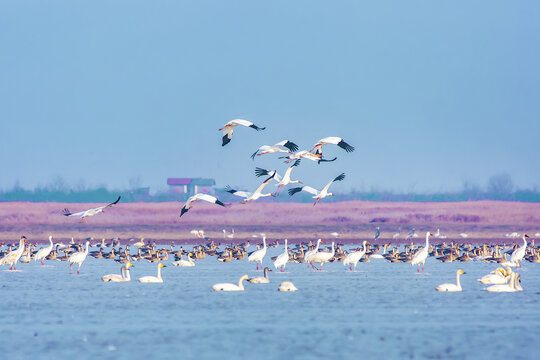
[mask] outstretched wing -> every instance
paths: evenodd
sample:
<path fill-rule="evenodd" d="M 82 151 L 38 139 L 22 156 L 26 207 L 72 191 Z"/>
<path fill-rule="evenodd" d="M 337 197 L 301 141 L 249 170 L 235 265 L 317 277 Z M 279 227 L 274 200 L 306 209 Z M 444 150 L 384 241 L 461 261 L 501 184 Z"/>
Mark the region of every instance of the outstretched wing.
<path fill-rule="evenodd" d="M 342 181 L 345 177 L 345 173 L 343 173 L 339 175 L 327 184 L 321 191 L 321 193 L 326 193 L 333 182 L 338 181 Z"/>
<path fill-rule="evenodd" d="M 119 196 L 116 201 L 113 202 L 105 206 L 106 207 L 111 207 L 119 202 L 121 198 L 121 196 Z"/>
<path fill-rule="evenodd" d="M 356 149 L 355 148 L 347 143 L 342 139 L 341 138 L 341 142 L 340 140 L 337 145 L 343 149 L 347 152 L 352 152 Z"/>
<path fill-rule="evenodd" d="M 299 148 L 298 145 L 288 140 L 284 140 L 280 142 L 275 145 L 282 146 L 288 149 L 292 152 L 294 152 L 298 151 Z"/>
<path fill-rule="evenodd" d="M 84 214 L 86 212 L 84 211 L 75 213 L 71 213 L 66 207 L 62 212 L 64 216 L 80 216 Z"/>
<path fill-rule="evenodd" d="M 258 131 L 264 130 L 266 128 L 264 127 L 259 127 L 253 123 L 249 121 L 241 119 L 235 119 L 229 122 L 230 123 L 235 126 L 240 125 L 253 128 L 254 129 Z"/>
<path fill-rule="evenodd" d="M 234 195 L 245 198 L 249 198 L 252 194 L 244 191 L 240 191 L 233 189 L 232 189 L 228 184 L 224 190 Z"/>
<path fill-rule="evenodd" d="M 228 126 L 224 128 L 223 129 L 222 146 L 224 146 L 228 144 L 231 141 L 234 130 L 232 126 Z"/>
<path fill-rule="evenodd" d="M 303 191 L 305 191 L 314 195 L 318 195 L 319 193 L 319 191 L 309 186 L 301 186 L 303 187 L 299 187 L 293 188 L 288 191 L 291 196 L 298 192 Z"/>
<path fill-rule="evenodd" d="M 189 209 L 187 205 L 187 202 L 182 208 L 179 217 L 183 217 L 181 216 L 184 215 L 187 211 L 188 213 Z"/>

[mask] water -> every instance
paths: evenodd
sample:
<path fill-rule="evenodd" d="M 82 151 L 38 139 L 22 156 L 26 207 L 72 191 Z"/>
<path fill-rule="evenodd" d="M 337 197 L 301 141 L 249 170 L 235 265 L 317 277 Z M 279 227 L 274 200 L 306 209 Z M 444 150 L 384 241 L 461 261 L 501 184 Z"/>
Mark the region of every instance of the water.
<path fill-rule="evenodd" d="M 224 264 L 211 257 L 198 261 L 194 268 L 167 267 L 163 269 L 164 284 L 118 283 L 102 283 L 101 275 L 119 272 L 121 266 L 111 260 L 89 258 L 81 268 L 81 275 L 70 275 L 68 263 L 49 260 L 44 268 L 39 263 L 19 264 L 20 272 L 0 271 L 2 302 L 0 309 L 0 346 L 4 359 L 57 358 L 95 359 L 204 358 L 308 359 L 327 358 L 413 359 L 422 358 L 446 359 L 483 358 L 537 359 L 537 334 L 540 330 L 540 268 L 538 264 L 524 262 L 524 267 L 520 271 L 524 291 L 516 293 L 487 293 L 476 279 L 495 269 L 497 265 L 478 262 L 460 263 L 441 263 L 431 258 L 426 262 L 426 274 L 418 274 L 410 264 L 392 263 L 374 259 L 369 263 L 359 263 L 355 273 L 348 272 L 342 263 L 325 264 L 322 272 L 308 270 L 306 264 L 287 264 L 286 273 L 270 272 L 270 284 L 245 284 L 246 291 L 237 293 L 215 293 L 210 286 L 219 282 L 237 282 L 242 274 L 257 275 L 254 262 L 234 261 Z M 464 291 L 460 293 L 438 293 L 434 289 L 438 284 L 455 281 L 455 272 L 459 267 L 468 273 L 460 277 Z M 145 262 L 135 262 L 131 272 L 132 278 L 155 274 L 157 265 Z M 300 291 L 291 293 L 277 291 L 280 281 L 291 280 Z M 265 265 L 270 266 L 270 257 L 282 252 L 281 248 L 268 250 Z"/>

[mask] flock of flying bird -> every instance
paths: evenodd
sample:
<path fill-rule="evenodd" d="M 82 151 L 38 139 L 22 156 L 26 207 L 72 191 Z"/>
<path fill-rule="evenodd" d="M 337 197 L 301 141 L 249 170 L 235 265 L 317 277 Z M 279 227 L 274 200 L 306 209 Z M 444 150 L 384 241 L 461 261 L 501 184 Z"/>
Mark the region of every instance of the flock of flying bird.
<path fill-rule="evenodd" d="M 365 246 L 369 243 L 365 240 L 361 248 L 343 251 L 342 246 L 332 243 L 330 251 L 320 251 L 319 246 L 323 240 L 319 239 L 316 244 L 298 244 L 296 254 L 289 248 L 286 239 L 283 253 L 273 259 L 274 268 L 283 270 L 288 262 L 305 262 L 314 269 L 321 270 L 324 263 L 337 261 L 341 261 L 353 271 L 361 260 L 384 258 L 390 262 L 409 262 L 413 265 L 417 265 L 417 272 L 424 271 L 424 265 L 429 255 L 437 256 L 440 261 L 467 261 L 473 258 L 486 261 L 491 257 L 503 266 L 478 280 L 484 284 L 494 284 L 486 291 L 505 292 L 522 291 L 519 274 L 511 270 L 511 266 L 520 266 L 527 252 L 527 234 L 523 236 L 523 245 L 513 249 L 510 259 L 500 256 L 500 249 L 496 245 L 494 252 L 485 245 L 481 248 L 460 249 L 457 245 L 438 247 L 430 246 L 429 239 L 432 233 L 427 231 L 425 246 L 414 252 L 414 245 L 406 246 L 403 253 L 399 253 L 399 247 L 395 247 L 387 253 L 388 244 L 373 250 Z M 142 259 L 158 263 L 157 276 L 147 276 L 137 279 L 144 283 L 162 283 L 161 269 L 166 266 L 159 261 L 168 259 L 169 253 L 175 256 L 174 266 L 195 266 L 192 256 L 199 259 L 207 255 L 217 255 L 220 262 L 228 262 L 233 259 L 242 260 L 247 254 L 247 261 L 257 262 L 257 267 L 264 271 L 264 277 L 249 278 L 246 274 L 241 277 L 238 284 L 219 283 L 211 287 L 216 291 L 244 291 L 243 281 L 247 280 L 253 283 L 269 283 L 268 267 L 263 269 L 263 262 L 267 251 L 266 236 L 262 234 L 263 246 L 248 255 L 246 249 L 250 244 L 238 245 L 226 248 L 222 253 L 213 242 L 204 247 L 200 245 L 187 254 L 188 260 L 181 258 L 186 252 L 182 250 L 174 252 L 173 245 L 169 251 L 163 249 L 159 250 L 141 241 L 132 245 L 139 248 L 137 256 L 129 253 L 129 245 L 115 254 L 114 247 L 107 257 L 123 263 L 121 274 L 111 274 L 101 277 L 104 282 L 121 282 L 130 281 L 130 269 L 132 262 Z M 288 154 L 280 158 L 291 164 L 282 176 L 275 170 L 268 170 L 257 167 L 254 174 L 258 177 L 268 176 L 254 192 L 237 190 L 227 186 L 225 191 L 242 198 L 244 204 L 265 197 L 279 195 L 284 187 L 291 184 L 302 184 L 301 180 L 291 180 L 291 172 L 299 165 L 302 158 L 319 163 L 334 161 L 338 158 L 328 159 L 324 158 L 322 151 L 323 146 L 333 144 L 351 153 L 355 148 L 338 137 L 327 137 L 318 141 L 311 150 L 299 150 L 298 145 L 289 140 L 283 140 L 273 145 L 262 145 L 250 156 L 253 158 L 267 154 L 282 153 Z M 44 264 L 45 259 L 58 259 L 59 244 L 54 248 L 52 235 L 49 239 L 49 246 L 33 251 L 25 245 L 26 239 L 23 235 L 17 249 L 9 249 L 1 253 L 0 265 L 10 265 L 10 270 L 15 269 L 17 263 L 26 252 L 25 262 L 39 260 Z M 64 248 L 64 259 L 69 263 L 72 272 L 74 264 L 78 265 L 78 273 L 89 252 L 89 240 L 83 248 L 72 243 Z M 328 191 L 333 182 L 343 180 L 346 174 L 342 173 L 334 178 L 320 190 L 303 185 L 288 189 L 291 196 L 301 191 L 311 194 L 315 200 L 314 206 L 323 198 L 334 195 Z M 266 129 L 246 120 L 234 119 L 218 130 L 223 131 L 222 146 L 227 145 L 231 140 L 235 127 L 242 126 L 260 131 Z M 181 209 L 180 217 L 190 210 L 200 200 L 225 207 L 224 203 L 214 196 L 208 194 L 198 193 L 189 198 Z M 65 208 L 62 215 L 79 217 L 83 223 L 86 218 L 103 212 L 120 201 L 120 195 L 116 201 L 103 206 L 74 213 Z M 436 287 L 436 291 L 461 291 L 460 276 L 465 273 L 458 269 L 456 277 L 456 284 L 443 284 Z M 540 250 L 533 246 L 529 247 L 530 261 L 540 262 Z M 279 291 L 297 291 L 296 287 L 290 282 L 284 282 L 279 287 Z M 272 181 L 276 181 L 277 189 L 275 193 L 263 193 L 264 188 Z M 97 258 L 104 258 L 102 250 L 107 245 L 103 242 L 97 245 L 101 250 L 90 254 Z M 373 240 L 378 240 L 381 234 L 378 227 Z M 204 239 L 204 232 L 197 231 L 196 236 Z M 407 237 L 417 237 L 413 229 Z M 436 236 L 442 238 L 438 230 Z M 319 264 L 319 269 L 313 264 Z M 466 254 L 460 255 L 461 250 Z"/>

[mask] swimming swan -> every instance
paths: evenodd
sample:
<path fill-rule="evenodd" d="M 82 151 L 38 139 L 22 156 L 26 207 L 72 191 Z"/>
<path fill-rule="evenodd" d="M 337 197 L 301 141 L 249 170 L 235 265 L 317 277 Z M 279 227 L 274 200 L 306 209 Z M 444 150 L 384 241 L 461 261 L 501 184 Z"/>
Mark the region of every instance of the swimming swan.
<path fill-rule="evenodd" d="M 521 291 L 523 290 L 520 284 L 520 275 L 515 272 L 511 272 L 513 273 L 510 276 L 510 280 L 508 284 L 498 285 L 493 285 L 484 289 L 487 291 L 492 292 L 514 292 Z"/>
<path fill-rule="evenodd" d="M 462 291 L 462 288 L 460 284 L 460 275 L 464 274 L 466 273 L 462 270 L 457 270 L 456 279 L 456 284 L 445 283 L 440 285 L 435 288 L 438 291 L 444 291 L 455 292 Z"/>
<path fill-rule="evenodd" d="M 158 263 L 158 267 L 157 276 L 145 276 L 138 279 L 139 282 L 144 283 L 163 283 L 163 280 L 161 276 L 161 268 L 166 266 L 161 263 Z"/>
<path fill-rule="evenodd" d="M 292 282 L 287 281 L 281 283 L 278 289 L 278 291 L 296 291 L 298 290 L 294 285 Z"/>
<path fill-rule="evenodd" d="M 126 263 L 126 265 L 125 266 L 121 268 L 121 274 L 111 274 L 105 275 L 102 277 L 102 281 L 107 282 L 128 282 L 131 280 L 130 275 L 129 268 L 134 266 L 130 263 Z"/>
<path fill-rule="evenodd" d="M 271 271 L 268 267 L 265 267 L 264 270 L 264 276 L 261 277 L 261 276 L 253 278 L 248 279 L 246 280 L 252 283 L 269 283 L 268 272 Z"/>
<path fill-rule="evenodd" d="M 173 262 L 172 263 L 173 266 L 187 267 L 191 267 L 195 266 L 195 264 L 192 259 L 192 257 L 191 259 L 192 253 L 189 253 L 188 256 L 188 260 L 181 259 Z"/>
<path fill-rule="evenodd" d="M 243 281 L 247 279 L 248 279 L 248 275 L 243 275 L 239 280 L 238 285 L 237 285 L 230 283 L 219 283 L 212 286 L 213 290 L 216 291 L 244 291 Z"/>

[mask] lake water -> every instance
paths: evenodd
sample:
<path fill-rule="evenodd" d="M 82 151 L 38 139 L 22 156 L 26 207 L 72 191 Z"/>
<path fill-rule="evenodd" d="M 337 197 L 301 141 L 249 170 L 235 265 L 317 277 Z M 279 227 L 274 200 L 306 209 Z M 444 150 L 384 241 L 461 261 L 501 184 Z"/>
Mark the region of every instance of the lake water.
<path fill-rule="evenodd" d="M 18 264 L 19 272 L 0 271 L 2 302 L 0 309 L 0 345 L 3 359 L 147 359 L 152 358 L 175 359 L 216 358 L 281 359 L 353 358 L 360 359 L 495 359 L 538 359 L 537 335 L 540 331 L 540 264 L 524 262 L 524 268 L 516 270 L 521 274 L 524 291 L 516 293 L 487 293 L 476 279 L 495 269 L 497 265 L 479 262 L 457 263 L 441 263 L 429 257 L 424 274 L 418 274 L 411 264 L 393 263 L 373 259 L 370 263 L 359 263 L 355 273 L 350 272 L 340 263 L 325 264 L 322 272 L 308 270 L 306 264 L 287 264 L 286 273 L 270 272 L 270 284 L 245 284 L 246 291 L 236 293 L 212 292 L 211 285 L 220 282 L 237 282 L 242 274 L 259 275 L 253 262 L 235 261 L 223 264 L 211 256 L 197 262 L 194 268 L 179 268 L 170 265 L 163 269 L 164 284 L 104 283 L 100 279 L 103 274 L 119 273 L 121 265 L 111 260 L 89 258 L 81 268 L 81 275 L 70 275 L 67 262 L 48 261 L 45 268 L 38 263 Z M 439 284 L 454 281 L 458 267 L 467 272 L 461 279 L 463 293 L 438 293 L 433 288 Z M 131 273 L 132 279 L 156 273 L 156 263 L 134 262 Z M 277 292 L 279 282 L 291 280 L 300 291 L 294 292 Z M 268 250 L 265 265 L 271 266 L 270 257 L 282 252 L 282 247 Z"/>

